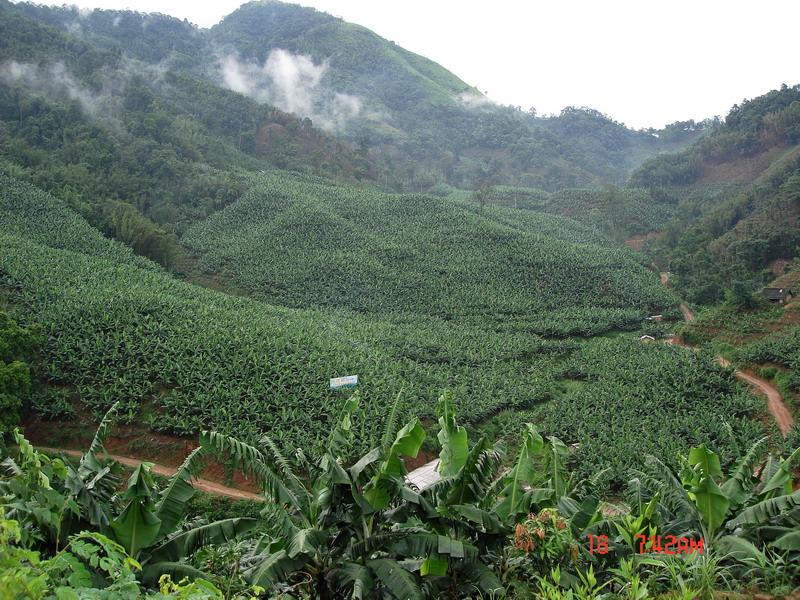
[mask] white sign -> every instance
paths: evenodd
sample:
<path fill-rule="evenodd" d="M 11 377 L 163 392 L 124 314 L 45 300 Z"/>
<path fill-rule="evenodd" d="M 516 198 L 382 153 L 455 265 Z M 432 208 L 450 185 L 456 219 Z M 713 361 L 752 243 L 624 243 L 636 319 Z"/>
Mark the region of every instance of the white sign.
<path fill-rule="evenodd" d="M 335 378 L 330 378 L 330 389 L 334 390 L 342 388 L 352 388 L 357 386 L 358 382 L 358 375 L 350 375 L 352 376 L 347 376 Z"/>

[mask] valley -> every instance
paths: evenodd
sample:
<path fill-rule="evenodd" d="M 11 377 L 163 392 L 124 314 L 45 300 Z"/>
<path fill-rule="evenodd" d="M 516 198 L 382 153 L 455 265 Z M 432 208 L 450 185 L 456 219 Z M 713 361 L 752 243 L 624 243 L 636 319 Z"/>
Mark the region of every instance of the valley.
<path fill-rule="evenodd" d="M 444 67 L 355 24 L 310 8 L 269 0 L 246 3 L 209 29 L 161 14 L 0 1 L 0 508 L 0 598 L 443 599 L 789 598 L 800 590 L 800 428 L 800 306 L 795 298 L 800 277 L 800 86 L 786 85 L 735 105 L 726 116 L 635 130 L 587 106 L 547 115 L 498 104 Z M 661 536 L 684 538 L 706 552 L 662 557 Z M 358 375 L 357 387 L 332 390 L 331 378 Z M 409 485 L 409 473 L 427 464 L 426 485 Z M 793 291 L 771 303 L 765 287 Z M 601 536 L 608 544 L 602 554 L 589 542 Z"/>

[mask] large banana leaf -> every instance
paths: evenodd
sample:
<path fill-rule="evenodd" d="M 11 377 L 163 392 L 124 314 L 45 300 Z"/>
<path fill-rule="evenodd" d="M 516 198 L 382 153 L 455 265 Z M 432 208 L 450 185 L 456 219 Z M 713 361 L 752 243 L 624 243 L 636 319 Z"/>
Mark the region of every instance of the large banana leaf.
<path fill-rule="evenodd" d="M 569 455 L 569 451 L 567 447 L 560 439 L 550 436 L 544 448 L 544 469 L 550 479 L 549 485 L 554 491 L 556 501 L 566 495 L 569 482 L 568 472 L 566 464 Z"/>
<path fill-rule="evenodd" d="M 170 575 L 174 581 L 180 581 L 185 578 L 194 579 L 207 577 L 206 573 L 183 562 L 159 562 L 157 563 L 144 565 L 141 574 L 141 581 L 146 585 L 155 586 L 162 575 Z"/>
<path fill-rule="evenodd" d="M 157 535 L 157 539 L 162 539 L 173 532 L 184 515 L 187 504 L 196 493 L 190 481 L 199 474 L 203 467 L 204 450 L 202 446 L 192 451 L 174 475 L 170 478 L 169 482 L 156 506 L 155 512 L 161 523 L 160 529 Z"/>
<path fill-rule="evenodd" d="M 352 417 L 359 405 L 359 396 L 357 391 L 352 396 L 345 401 L 332 429 L 329 435 L 327 446 L 328 451 L 336 458 L 341 458 L 353 442 Z"/>
<path fill-rule="evenodd" d="M 771 477 L 767 481 L 760 493 L 763 497 L 769 498 L 778 495 L 789 494 L 792 492 L 793 482 L 792 466 L 795 461 L 800 455 L 800 448 L 798 448 L 786 459 L 779 462 Z"/>
<path fill-rule="evenodd" d="M 272 456 L 274 462 L 283 476 L 285 485 L 299 498 L 304 495 L 304 488 L 299 478 L 296 474 L 290 462 L 270 436 L 264 434 L 261 439 L 261 443 L 266 446 Z"/>
<path fill-rule="evenodd" d="M 741 526 L 746 527 L 755 527 L 769 524 L 771 520 L 778 516 L 787 514 L 792 510 L 800 505 L 800 490 L 788 495 L 777 496 L 758 503 L 743 510 L 734 518 L 729 521 L 727 525 L 731 530 Z"/>
<path fill-rule="evenodd" d="M 367 566 L 352 562 L 347 562 L 331 570 L 330 579 L 339 590 L 344 589 L 353 589 L 348 596 L 353 600 L 362 600 L 370 597 L 370 592 L 374 589 L 375 585 L 372 572 Z"/>
<path fill-rule="evenodd" d="M 447 505 L 461 505 L 469 503 L 481 505 L 490 501 L 487 495 L 487 491 L 490 487 L 501 459 L 499 453 L 490 447 L 486 439 L 482 437 L 469 452 L 463 466 L 456 476 L 445 481 L 451 481 L 452 485 L 443 502 Z"/>
<path fill-rule="evenodd" d="M 722 476 L 722 471 L 719 459 L 716 453 L 707 449 L 704 443 L 698 447 L 692 448 L 689 453 L 688 459 L 689 465 L 698 469 L 703 477 L 708 477 L 713 478 Z"/>
<path fill-rule="evenodd" d="M 116 419 L 118 410 L 121 402 L 115 402 L 109 409 L 104 416 L 96 431 L 95 435 L 86 454 L 91 455 L 95 455 L 102 451 L 104 443 L 107 438 Z"/>
<path fill-rule="evenodd" d="M 478 551 L 475 546 L 457 539 L 450 537 L 422 531 L 416 531 L 409 535 L 402 536 L 390 545 L 391 550 L 398 555 L 407 557 L 450 556 L 451 558 L 464 560 L 468 562 L 472 562 L 478 560 Z"/>
<path fill-rule="evenodd" d="M 172 537 L 153 549 L 150 553 L 148 564 L 154 564 L 160 562 L 177 562 L 189 555 L 199 548 L 213 544 L 222 544 L 235 539 L 239 536 L 253 529 L 259 522 L 255 519 L 242 517 L 227 519 L 196 527 Z"/>
<path fill-rule="evenodd" d="M 769 445 L 769 437 L 765 436 L 760 439 L 753 444 L 745 455 L 738 462 L 735 468 L 726 481 L 722 484 L 721 488 L 723 492 L 730 501 L 733 507 L 738 507 L 748 498 L 754 488 L 757 481 L 753 474 Z"/>
<path fill-rule="evenodd" d="M 467 504 L 463 505 L 453 505 L 448 507 L 449 511 L 466 521 L 474 524 L 478 526 L 480 530 L 490 533 L 501 533 L 505 531 L 503 524 L 498 516 L 495 512 L 481 509 L 472 504 Z"/>
<path fill-rule="evenodd" d="M 586 529 L 599 519 L 600 512 L 599 510 L 600 502 L 599 498 L 592 496 L 587 496 L 579 503 L 572 498 L 565 496 L 558 501 L 557 506 L 560 514 L 569 521 L 571 529 L 576 537 L 580 536 Z"/>
<path fill-rule="evenodd" d="M 699 518 L 697 507 L 689 498 L 680 481 L 666 465 L 656 457 L 649 455 L 645 459 L 645 469 L 637 473 L 642 483 L 653 492 L 660 492 L 663 504 L 679 518 L 689 521 Z"/>
<path fill-rule="evenodd" d="M 367 565 L 374 574 L 376 579 L 398 600 L 423 600 L 423 595 L 412 575 L 401 566 L 397 561 L 386 558 L 368 560 Z"/>
<path fill-rule="evenodd" d="M 286 547 L 286 552 L 289 558 L 296 558 L 302 555 L 307 555 L 312 556 L 319 552 L 320 549 L 326 541 L 327 537 L 324 531 L 315 528 L 299 529 L 289 541 Z"/>
<path fill-rule="evenodd" d="M 383 449 L 379 447 L 371 450 L 363 456 L 354 464 L 349 469 L 349 471 L 353 482 L 357 483 L 362 473 L 368 466 L 381 460 L 383 453 Z"/>
<path fill-rule="evenodd" d="M 441 446 L 438 465 L 437 469 L 442 477 L 449 477 L 455 475 L 463 466 L 467 460 L 468 450 L 468 440 L 467 431 L 462 427 L 457 425 L 452 395 L 449 391 L 440 396 L 435 410 L 439 421 L 440 430 L 437 436 Z"/>
<path fill-rule="evenodd" d="M 287 554 L 285 550 L 280 550 L 265 556 L 252 567 L 244 572 L 245 578 L 252 584 L 261 586 L 268 589 L 274 585 L 283 581 L 287 581 L 292 573 L 302 568 L 305 564 L 304 558 L 290 558 Z"/>
<path fill-rule="evenodd" d="M 401 429 L 397 434 L 393 443 L 387 452 L 379 470 L 364 489 L 364 496 L 374 510 L 382 510 L 388 506 L 392 496 L 392 488 L 400 489 L 404 484 L 406 469 L 400 457 L 405 456 L 413 458 L 417 456 L 425 438 L 425 433 L 418 419 L 415 418 Z"/>
<path fill-rule="evenodd" d="M 203 431 L 200 437 L 201 446 L 218 455 L 227 455 L 233 458 L 239 468 L 246 473 L 253 474 L 264 486 L 265 491 L 270 500 L 280 504 L 287 504 L 300 510 L 303 505 L 299 499 L 285 483 L 279 474 L 267 463 L 266 458 L 261 451 L 232 437 L 215 432 Z"/>
<path fill-rule="evenodd" d="M 709 477 L 704 477 L 700 480 L 699 484 L 692 488 L 691 494 L 701 515 L 709 536 L 711 536 L 724 521 L 730 504 L 729 501 L 714 480 Z"/>
<path fill-rule="evenodd" d="M 501 519 L 506 520 L 524 512 L 528 509 L 522 502 L 526 492 L 525 485 L 533 482 L 535 476 L 534 459 L 541 456 L 544 446 L 544 440 L 532 424 L 527 424 L 522 444 L 513 467 L 504 474 L 505 486 L 501 493 L 502 500 L 495 506 L 495 511 Z"/>
<path fill-rule="evenodd" d="M 150 490 L 152 483 L 149 472 L 153 463 L 141 463 L 134 471 L 129 479 L 127 489 L 122 499 L 127 502 L 124 510 L 109 524 L 117 540 L 131 556 L 136 556 L 140 549 L 147 547 L 154 542 L 162 523 L 155 513 L 155 507 L 151 499 Z"/>
<path fill-rule="evenodd" d="M 771 544 L 775 547 L 779 549 L 793 551 L 800 551 L 800 531 L 792 531 L 777 539 Z"/>
<path fill-rule="evenodd" d="M 383 434 L 381 440 L 381 446 L 384 448 L 388 448 L 395 434 L 396 418 L 400 401 L 405 388 L 401 388 L 397 395 L 387 416 Z"/>
<path fill-rule="evenodd" d="M 722 555 L 726 555 L 740 562 L 753 561 L 757 564 L 763 564 L 766 560 L 762 552 L 754 544 L 742 537 L 731 535 L 725 535 L 714 541 L 715 549 Z"/>

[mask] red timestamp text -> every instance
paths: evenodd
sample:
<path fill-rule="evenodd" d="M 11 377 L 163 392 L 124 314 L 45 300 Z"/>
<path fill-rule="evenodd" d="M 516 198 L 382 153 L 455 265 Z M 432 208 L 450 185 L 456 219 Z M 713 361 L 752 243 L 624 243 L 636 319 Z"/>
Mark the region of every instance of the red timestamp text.
<path fill-rule="evenodd" d="M 697 540 L 690 538 L 667 535 L 646 536 L 638 533 L 635 538 L 638 543 L 638 554 L 662 554 L 667 555 L 690 554 L 704 554 L 704 538 Z M 596 535 L 588 534 L 590 554 L 606 554 L 609 550 L 609 537 L 605 535 Z"/>

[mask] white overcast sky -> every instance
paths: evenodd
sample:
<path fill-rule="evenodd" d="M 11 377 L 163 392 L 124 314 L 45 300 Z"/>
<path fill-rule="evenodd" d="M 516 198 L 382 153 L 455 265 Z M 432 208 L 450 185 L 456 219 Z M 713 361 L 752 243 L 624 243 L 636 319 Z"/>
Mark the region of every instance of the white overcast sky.
<path fill-rule="evenodd" d="M 365 26 L 408 49 L 435 60 L 500 103 L 537 108 L 540 114 L 557 112 L 569 105 L 593 107 L 632 127 L 661 126 L 672 121 L 724 115 L 732 105 L 785 84 L 800 84 L 800 0 L 499 0 L 475 2 L 468 0 L 303 0 L 299 2 Z M 160 12 L 187 19 L 208 28 L 243 3 L 239 0 L 76 0 L 80 7 L 129 8 L 143 12 Z"/>

